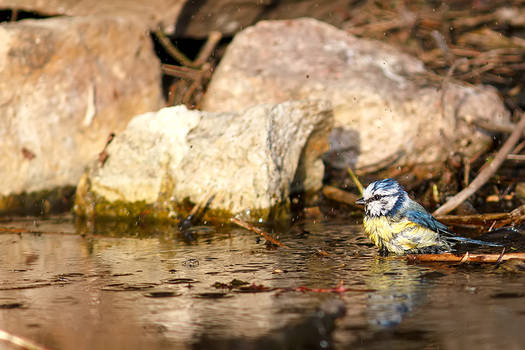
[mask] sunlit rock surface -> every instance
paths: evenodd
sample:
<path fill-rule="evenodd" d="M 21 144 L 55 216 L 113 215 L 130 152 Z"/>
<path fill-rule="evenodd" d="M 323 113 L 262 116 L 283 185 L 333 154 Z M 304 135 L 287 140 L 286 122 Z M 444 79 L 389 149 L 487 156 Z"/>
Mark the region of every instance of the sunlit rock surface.
<path fill-rule="evenodd" d="M 239 113 L 210 113 L 188 110 L 183 106 L 165 108 L 156 113 L 149 113 L 133 118 L 123 133 L 119 134 L 107 148 L 108 159 L 103 165 L 97 160 L 80 183 L 77 190 L 76 211 L 81 216 L 94 217 L 112 216 L 122 217 L 146 214 L 159 219 L 186 215 L 183 202 L 199 203 L 214 195 L 209 208 L 210 215 L 216 218 L 227 218 L 231 215 L 238 215 L 251 220 L 280 218 L 289 214 L 289 194 L 294 191 L 314 192 L 320 188 L 324 169 L 321 156 L 328 148 L 326 141 L 332 122 L 331 106 L 327 103 L 318 101 L 296 101 L 275 105 L 259 105 Z"/>
<path fill-rule="evenodd" d="M 108 16 L 119 17 L 124 16 L 133 17 L 133 20 L 137 26 L 156 28 L 160 24 L 167 27 L 173 26 L 178 16 L 181 9 L 188 0 L 113 0 L 109 1 L 89 0 L 0 0 L 0 8 L 5 9 L 14 9 L 32 12 L 42 15 L 53 16 Z"/>
<path fill-rule="evenodd" d="M 308 98 L 330 100 L 334 109 L 334 131 L 331 136 L 332 154 L 327 159 L 336 167 L 354 166 L 363 172 L 370 172 L 383 168 L 424 164 L 439 164 L 453 152 L 459 152 L 472 156 L 492 145 L 491 136 L 475 126 L 474 121 L 480 120 L 503 124 L 507 122 L 509 117 L 495 89 L 487 86 L 467 86 L 451 82 L 438 82 L 429 79 L 420 61 L 384 43 L 357 38 L 330 25 L 311 19 L 260 22 L 238 34 L 229 46 L 213 77 L 203 102 L 203 109 L 209 111 L 237 111 L 259 103 L 276 103 L 288 100 Z"/>
<path fill-rule="evenodd" d="M 0 24 L 0 145 L 3 153 L 0 159 L 0 211 L 14 209 L 17 201 L 9 200 L 7 196 L 24 192 L 33 192 L 76 185 L 89 162 L 102 150 L 110 133 L 122 130 L 133 115 L 160 108 L 162 101 L 160 81 L 160 64 L 154 54 L 148 34 L 131 20 L 124 17 L 62 17 Z"/>

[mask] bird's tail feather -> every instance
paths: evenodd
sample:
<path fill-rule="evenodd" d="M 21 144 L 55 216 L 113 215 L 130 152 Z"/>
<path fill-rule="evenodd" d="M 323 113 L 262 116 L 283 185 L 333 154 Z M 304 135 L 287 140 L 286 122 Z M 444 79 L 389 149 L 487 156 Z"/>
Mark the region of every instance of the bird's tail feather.
<path fill-rule="evenodd" d="M 482 241 L 480 240 L 476 240 L 463 237 L 456 236 L 452 236 L 450 237 L 446 237 L 447 240 L 455 241 L 460 243 L 467 244 L 473 244 L 489 246 L 494 247 L 502 247 L 503 245 L 498 243 Z"/>

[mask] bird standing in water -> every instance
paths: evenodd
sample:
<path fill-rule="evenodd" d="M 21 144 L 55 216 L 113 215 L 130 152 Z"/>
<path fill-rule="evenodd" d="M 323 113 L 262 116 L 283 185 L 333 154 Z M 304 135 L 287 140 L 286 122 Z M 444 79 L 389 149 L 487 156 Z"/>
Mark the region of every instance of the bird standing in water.
<path fill-rule="evenodd" d="M 456 236 L 443 224 L 438 221 L 419 204 L 412 200 L 395 179 L 385 179 L 371 183 L 363 192 L 363 197 L 355 202 L 365 206 L 365 216 L 363 221 L 365 232 L 374 244 L 379 248 L 382 255 L 393 253 L 399 255 L 425 253 L 439 253 L 450 252 L 454 243 L 468 243 L 491 246 L 502 246 L 498 244 Z"/>

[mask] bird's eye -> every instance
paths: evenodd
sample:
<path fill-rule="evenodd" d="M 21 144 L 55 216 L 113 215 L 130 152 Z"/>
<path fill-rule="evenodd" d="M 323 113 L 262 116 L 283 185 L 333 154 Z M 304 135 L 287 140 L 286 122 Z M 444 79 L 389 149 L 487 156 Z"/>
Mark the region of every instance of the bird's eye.
<path fill-rule="evenodd" d="M 373 196 L 372 199 L 373 201 L 377 201 L 377 200 L 381 199 L 382 196 L 377 194 Z"/>

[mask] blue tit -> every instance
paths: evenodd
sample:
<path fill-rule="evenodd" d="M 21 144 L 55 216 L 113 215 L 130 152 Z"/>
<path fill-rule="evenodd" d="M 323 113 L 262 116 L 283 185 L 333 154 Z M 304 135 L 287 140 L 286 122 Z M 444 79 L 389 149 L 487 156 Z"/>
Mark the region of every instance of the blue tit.
<path fill-rule="evenodd" d="M 365 205 L 365 215 L 363 223 L 365 232 L 374 244 L 379 248 L 382 255 L 393 253 L 398 255 L 409 254 L 450 252 L 455 243 L 468 243 L 491 246 L 502 246 L 498 244 L 455 236 L 446 226 L 438 221 L 430 214 L 421 205 L 409 198 L 407 193 L 395 179 L 384 179 L 371 183 L 363 192 L 363 197 L 357 200 L 357 204 Z"/>

